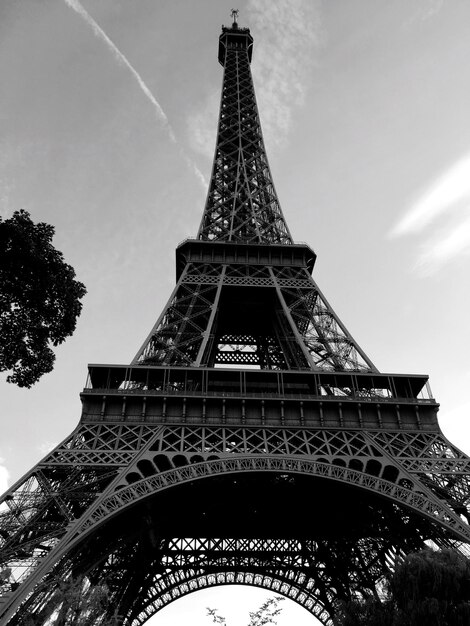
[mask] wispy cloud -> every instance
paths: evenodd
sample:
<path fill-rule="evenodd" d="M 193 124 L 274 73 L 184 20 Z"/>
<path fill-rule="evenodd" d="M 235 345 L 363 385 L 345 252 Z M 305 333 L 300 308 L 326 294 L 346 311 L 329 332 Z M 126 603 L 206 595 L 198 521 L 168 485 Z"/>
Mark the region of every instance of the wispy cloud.
<path fill-rule="evenodd" d="M 167 117 L 162 108 L 140 75 L 131 64 L 110 38 L 97 23 L 81 4 L 78 0 L 64 0 L 66 4 L 76 12 L 91 28 L 94 34 L 100 39 L 107 44 L 117 61 L 128 69 L 134 77 L 145 95 L 154 107 L 158 119 L 166 128 L 171 141 L 175 143 L 177 142 L 175 135 L 170 125 Z"/>
<path fill-rule="evenodd" d="M 397 235 L 420 231 L 442 214 L 450 209 L 457 207 L 462 203 L 468 204 L 470 200 L 470 155 L 467 155 L 449 168 L 430 185 L 416 200 L 405 215 L 395 227 L 391 234 Z"/>
<path fill-rule="evenodd" d="M 415 268 L 421 275 L 431 275 L 437 272 L 444 265 L 456 258 L 460 258 L 463 256 L 470 256 L 470 217 L 455 225 L 456 226 L 443 233 L 439 232 L 421 246 L 420 253 L 415 264 Z"/>
<path fill-rule="evenodd" d="M 191 146 L 195 151 L 208 158 L 212 158 L 214 153 L 217 130 L 217 118 L 220 101 L 220 86 L 217 91 L 212 91 L 207 97 L 204 106 L 194 110 L 189 115 L 187 119 L 188 132 Z"/>
<path fill-rule="evenodd" d="M 420 0 L 420 2 L 411 7 L 412 11 L 411 15 L 403 26 L 409 27 L 418 22 L 426 21 L 435 17 L 439 14 L 444 5 L 444 0 Z"/>
<path fill-rule="evenodd" d="M 263 131 L 269 152 L 284 144 L 292 125 L 292 121 L 296 110 L 303 105 L 310 73 L 316 62 L 315 52 L 324 42 L 325 38 L 321 20 L 320 0 L 290 0 L 280 3 L 274 3 L 270 0 L 249 0 L 244 12 L 240 14 L 238 21 L 241 27 L 249 26 L 255 40 L 252 69 Z M 217 112 L 220 100 L 220 87 L 215 91 L 210 93 L 201 109 L 195 110 L 188 118 L 188 127 L 192 147 L 208 158 L 212 158 L 215 144 Z"/>
<path fill-rule="evenodd" d="M 427 275 L 433 274 L 449 261 L 464 254 L 470 254 L 470 220 L 468 213 L 470 206 L 470 155 L 466 155 L 447 170 L 432 183 L 428 187 L 412 204 L 406 213 L 389 234 L 393 237 L 412 234 L 417 235 L 424 235 L 425 239 L 418 248 L 419 252 L 415 267 L 419 273 Z"/>
<path fill-rule="evenodd" d="M 208 187 L 204 176 L 190 158 L 184 152 L 178 142 L 174 132 L 164 111 L 152 92 L 141 76 L 115 44 L 94 19 L 86 10 L 78 0 L 64 0 L 66 4 L 78 14 L 91 28 L 94 34 L 106 44 L 118 62 L 128 69 L 137 82 L 141 90 L 153 106 L 157 119 L 165 128 L 171 141 L 178 146 L 182 157 L 193 171 L 204 188 Z"/>
<path fill-rule="evenodd" d="M 321 17 L 321 2 L 317 0 L 290 0 L 280 3 L 274 3 L 270 0 L 250 0 L 247 4 L 247 14 L 246 21 L 256 38 L 254 54 L 253 71 L 264 134 L 270 146 L 282 146 L 290 130 L 295 111 L 304 104 L 309 75 L 317 62 L 316 52 L 325 42 L 325 33 Z"/>
<path fill-rule="evenodd" d="M 46 456 L 50 452 L 58 445 L 58 442 L 44 441 L 38 445 L 37 448 L 40 453 L 42 456 Z"/>

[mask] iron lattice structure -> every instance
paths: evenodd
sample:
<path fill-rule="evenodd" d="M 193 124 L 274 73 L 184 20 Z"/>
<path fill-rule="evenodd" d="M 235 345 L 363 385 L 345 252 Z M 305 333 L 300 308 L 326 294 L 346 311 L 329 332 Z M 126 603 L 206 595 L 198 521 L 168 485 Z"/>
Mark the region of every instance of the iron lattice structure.
<path fill-rule="evenodd" d="M 260 586 L 288 596 L 313 613 L 324 625 L 330 625 L 338 600 L 375 594 L 397 558 L 428 543 L 465 549 L 469 541 L 470 460 L 442 436 L 437 419 L 438 406 L 429 390 L 426 376 L 381 374 L 348 332 L 310 276 L 316 256 L 307 245 L 294 243 L 285 224 L 268 166 L 250 71 L 253 40 L 249 31 L 234 24 L 220 35 L 219 58 L 224 70 L 218 137 L 208 197 L 198 235 L 177 247 L 177 285 L 154 328 L 130 366 L 90 365 L 87 385 L 81 396 L 84 409 L 77 429 L 3 496 L 0 512 L 0 623 L 21 625 L 31 613 L 40 624 L 64 608 L 59 581 L 78 579 L 85 585 L 106 584 L 111 601 L 93 622 L 138 625 L 173 600 L 198 589 L 232 582 Z"/>

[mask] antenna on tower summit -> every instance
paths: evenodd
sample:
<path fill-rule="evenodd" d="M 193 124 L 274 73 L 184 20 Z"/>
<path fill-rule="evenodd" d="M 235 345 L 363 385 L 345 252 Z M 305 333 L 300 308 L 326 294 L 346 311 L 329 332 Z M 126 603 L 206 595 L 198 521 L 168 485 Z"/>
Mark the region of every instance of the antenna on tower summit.
<path fill-rule="evenodd" d="M 232 9 L 231 12 L 231 16 L 233 20 L 233 26 L 236 27 L 237 25 L 237 19 L 239 14 L 239 10 L 237 9 Z"/>

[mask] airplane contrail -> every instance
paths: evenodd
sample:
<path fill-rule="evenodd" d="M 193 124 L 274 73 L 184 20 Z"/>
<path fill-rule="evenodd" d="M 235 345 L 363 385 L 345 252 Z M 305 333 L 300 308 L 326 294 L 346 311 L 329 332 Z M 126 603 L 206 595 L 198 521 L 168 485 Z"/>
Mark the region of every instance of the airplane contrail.
<path fill-rule="evenodd" d="M 136 80 L 143 93 L 152 104 L 155 110 L 159 122 L 163 124 L 167 131 L 169 138 L 178 148 L 183 158 L 193 171 L 204 188 L 207 189 L 207 182 L 204 176 L 191 159 L 185 153 L 179 144 L 172 128 L 165 113 L 157 100 L 140 75 L 131 64 L 120 50 L 86 10 L 78 0 L 64 0 L 66 4 L 80 16 L 91 28 L 94 34 L 104 42 L 112 52 L 117 61 L 129 70 Z"/>

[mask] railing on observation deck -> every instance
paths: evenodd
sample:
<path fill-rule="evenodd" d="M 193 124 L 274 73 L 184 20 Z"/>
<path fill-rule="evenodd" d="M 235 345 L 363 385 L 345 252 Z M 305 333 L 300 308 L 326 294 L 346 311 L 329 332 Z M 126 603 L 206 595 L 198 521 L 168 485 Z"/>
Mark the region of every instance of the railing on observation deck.
<path fill-rule="evenodd" d="M 245 370 L 230 368 L 206 368 L 147 366 L 90 365 L 84 393 L 98 393 L 160 395 L 216 396 L 226 397 L 233 396 L 268 398 L 336 400 L 362 402 L 388 402 L 435 403 L 428 381 L 428 376 L 353 372 L 305 371 Z"/>

